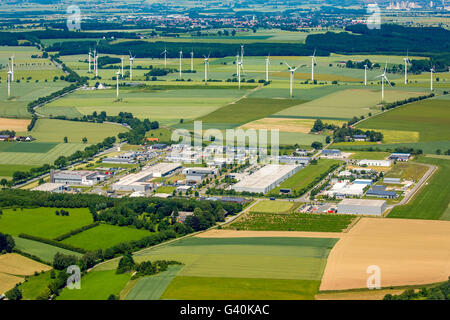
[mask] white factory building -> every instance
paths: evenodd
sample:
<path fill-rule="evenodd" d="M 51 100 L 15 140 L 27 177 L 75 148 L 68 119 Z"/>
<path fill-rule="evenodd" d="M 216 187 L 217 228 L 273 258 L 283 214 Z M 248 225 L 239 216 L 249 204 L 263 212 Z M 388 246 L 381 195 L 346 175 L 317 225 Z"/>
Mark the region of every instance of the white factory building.
<path fill-rule="evenodd" d="M 390 160 L 371 160 L 363 159 L 365 160 L 360 160 L 358 163 L 359 166 L 365 166 L 382 167 L 389 167 L 392 165 L 392 161 Z"/>
<path fill-rule="evenodd" d="M 331 197 L 343 198 L 344 197 L 361 197 L 364 193 L 364 189 L 372 183 L 372 180 L 361 179 L 357 179 L 352 183 L 347 180 L 338 182 L 334 184 L 330 190 L 326 191 L 326 194 Z"/>
<path fill-rule="evenodd" d="M 344 214 L 349 214 L 372 215 L 381 215 L 385 212 L 386 208 L 386 201 L 382 200 L 373 200 L 351 199 L 344 199 L 338 204 L 337 209 L 337 213 Z"/>
<path fill-rule="evenodd" d="M 56 183 L 74 186 L 91 186 L 101 181 L 104 181 L 108 176 L 103 174 L 96 171 L 78 170 L 79 171 L 73 170 L 69 170 L 53 171 L 53 169 L 50 173 L 50 183 Z"/>
<path fill-rule="evenodd" d="M 181 164 L 177 163 L 159 163 L 153 166 L 145 168 L 138 173 L 134 174 L 130 174 L 120 179 L 119 181 L 112 185 L 112 189 L 116 191 L 132 191 L 134 192 L 139 191 L 144 192 L 150 189 L 152 184 L 149 180 L 156 177 L 163 177 L 168 175 L 180 168 L 181 168 Z"/>
<path fill-rule="evenodd" d="M 267 193 L 300 170 L 302 169 L 302 165 L 286 165 L 270 164 L 263 167 L 257 171 L 252 174 L 244 176 L 240 181 L 232 186 L 232 189 L 238 192 Z"/>

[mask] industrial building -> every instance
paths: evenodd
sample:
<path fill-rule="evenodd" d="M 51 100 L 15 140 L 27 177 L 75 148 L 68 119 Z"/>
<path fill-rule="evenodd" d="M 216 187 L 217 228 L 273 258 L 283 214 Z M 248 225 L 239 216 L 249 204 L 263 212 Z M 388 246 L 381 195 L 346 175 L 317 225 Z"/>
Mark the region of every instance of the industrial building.
<path fill-rule="evenodd" d="M 383 182 L 387 184 L 401 184 L 401 179 L 399 178 L 389 178 L 387 177 L 383 179 Z"/>
<path fill-rule="evenodd" d="M 322 156 L 331 157 L 340 157 L 342 154 L 340 150 L 336 149 L 325 149 L 321 151 Z"/>
<path fill-rule="evenodd" d="M 375 188 L 373 187 L 367 191 L 366 196 L 370 196 L 380 198 L 390 199 L 394 199 L 398 197 L 398 194 L 394 191 L 389 191 L 385 190 L 385 187 L 386 186 L 382 186 L 383 188 Z"/>
<path fill-rule="evenodd" d="M 128 152 L 123 154 L 116 156 L 118 157 L 110 157 L 104 158 L 102 159 L 102 163 L 106 163 L 123 164 L 132 164 L 136 163 L 136 153 L 134 152 Z"/>
<path fill-rule="evenodd" d="M 70 185 L 75 186 L 75 185 L 84 186 L 90 186 L 94 185 L 99 182 L 106 180 L 109 175 L 108 175 L 94 171 L 81 170 L 77 171 L 73 170 L 73 171 L 66 170 L 58 171 L 53 171 L 53 169 L 50 173 L 50 183 L 58 183 L 66 185 Z"/>
<path fill-rule="evenodd" d="M 189 175 L 194 174 L 209 175 L 213 175 L 218 174 L 219 170 L 217 168 L 211 167 L 191 167 L 187 168 L 184 168 L 182 172 L 182 174 Z"/>
<path fill-rule="evenodd" d="M 382 215 L 386 209 L 386 201 L 382 200 L 373 200 L 351 199 L 344 199 L 338 204 L 337 209 L 337 213 L 344 214 L 351 214 L 372 215 Z"/>
<path fill-rule="evenodd" d="M 389 167 L 392 165 L 392 161 L 390 160 L 370 160 L 364 159 L 366 160 L 360 160 L 357 164 L 360 166 L 365 166 L 382 167 Z"/>
<path fill-rule="evenodd" d="M 348 181 L 343 181 L 337 183 L 333 185 L 331 189 L 325 192 L 328 196 L 333 197 L 339 198 L 350 197 L 361 197 L 364 193 L 365 188 L 369 185 L 368 184 L 360 183 L 351 183 Z"/>
<path fill-rule="evenodd" d="M 388 159 L 395 161 L 399 161 L 404 162 L 409 160 L 411 156 L 411 154 L 407 153 L 392 153 L 389 157 Z"/>
<path fill-rule="evenodd" d="M 159 163 L 155 165 L 144 169 L 140 172 L 135 174 L 131 174 L 124 177 L 114 184 L 112 185 L 112 189 L 116 191 L 139 191 L 144 192 L 150 189 L 153 184 L 149 180 L 156 177 L 163 177 L 168 175 L 181 168 L 181 164 L 177 163 Z"/>
<path fill-rule="evenodd" d="M 60 183 L 45 183 L 43 184 L 38 186 L 30 190 L 33 191 L 38 191 L 56 193 L 62 193 L 67 190 L 69 190 L 71 189 L 65 186 L 67 185 Z"/>
<path fill-rule="evenodd" d="M 308 157 L 303 157 L 285 156 L 279 156 L 277 159 L 279 163 L 286 164 L 296 164 L 304 166 L 304 167 L 308 165 L 310 161 L 310 158 Z"/>
<path fill-rule="evenodd" d="M 242 192 L 261 193 L 265 194 L 276 187 L 284 181 L 293 175 L 297 172 L 303 168 L 299 165 L 286 165 L 270 164 L 263 167 L 257 171 L 252 174 L 244 176 L 242 180 L 232 186 L 232 189 L 238 192 Z"/>

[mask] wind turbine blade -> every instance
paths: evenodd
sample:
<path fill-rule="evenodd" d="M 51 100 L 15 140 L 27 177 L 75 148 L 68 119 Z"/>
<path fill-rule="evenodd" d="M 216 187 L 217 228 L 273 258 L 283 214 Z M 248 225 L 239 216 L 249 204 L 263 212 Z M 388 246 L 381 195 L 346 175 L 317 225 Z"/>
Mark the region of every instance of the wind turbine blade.
<path fill-rule="evenodd" d="M 384 76 L 385 79 L 392 88 L 392 85 L 386 76 Z"/>
<path fill-rule="evenodd" d="M 284 62 L 289 68 L 290 69 L 292 69 L 290 65 L 288 63 Z"/>

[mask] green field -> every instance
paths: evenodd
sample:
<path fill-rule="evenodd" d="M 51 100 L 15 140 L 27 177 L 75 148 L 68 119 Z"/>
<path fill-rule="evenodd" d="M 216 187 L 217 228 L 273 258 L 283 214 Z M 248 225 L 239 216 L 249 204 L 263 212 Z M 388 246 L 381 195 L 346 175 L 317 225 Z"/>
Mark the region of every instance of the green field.
<path fill-rule="evenodd" d="M 2 209 L 3 213 L 0 219 L 0 232 L 9 234 L 16 236 L 22 233 L 35 236 L 51 239 L 53 239 L 72 230 L 77 229 L 92 223 L 92 216 L 87 208 L 76 208 L 64 209 L 69 212 L 69 216 L 57 216 L 54 212 L 60 208 L 50 208 L 40 207 L 42 208 L 26 209 L 17 208 L 15 212 L 13 209 Z"/>
<path fill-rule="evenodd" d="M 127 227 L 121 227 L 113 225 L 101 224 L 98 226 L 87 230 L 72 236 L 62 241 L 62 243 L 89 250 L 106 249 L 122 242 L 129 242 L 134 240 L 138 240 L 150 235 L 150 231 L 136 229 Z"/>
<path fill-rule="evenodd" d="M 309 118 L 313 117 L 320 118 L 325 118 L 329 117 L 332 119 L 336 118 L 349 119 L 355 116 L 359 117 L 363 115 L 367 116 L 369 112 L 374 113 L 381 111 L 381 106 L 379 106 L 381 98 L 379 90 L 357 89 L 349 89 L 336 92 L 303 104 L 280 111 L 275 115 L 280 116 L 286 116 L 302 118 Z M 423 94 L 405 91 L 393 90 L 386 93 L 385 100 L 388 102 L 392 102 Z"/>
<path fill-rule="evenodd" d="M 350 157 L 351 159 L 358 160 L 362 160 L 366 159 L 371 160 L 383 160 L 387 158 L 390 154 L 391 153 L 383 152 L 369 152 L 359 151 L 355 151 Z"/>
<path fill-rule="evenodd" d="M 318 291 L 320 284 L 320 280 L 299 280 L 238 278 L 200 277 L 179 276 L 174 279 L 160 299 L 193 300 L 314 300 L 314 296 Z"/>
<path fill-rule="evenodd" d="M 264 296 L 268 299 L 280 299 L 280 284 L 292 281 L 291 293 L 285 293 L 286 297 L 292 299 L 313 298 L 317 292 L 329 252 L 338 239 L 314 238 L 188 238 L 160 247 L 147 249 L 135 254 L 134 258 L 136 262 L 160 260 L 175 260 L 183 263 L 184 265 L 162 296 L 161 299 L 177 299 L 190 293 L 189 299 L 201 299 L 207 295 L 212 299 L 217 299 L 219 294 L 212 284 L 216 282 L 224 287 L 227 280 L 237 289 L 232 292 L 225 291 L 231 296 L 222 296 L 226 299 L 253 299 L 255 292 L 244 285 L 239 288 L 238 283 L 250 283 L 257 287 L 264 286 Z M 95 270 L 114 270 L 119 262 L 115 260 L 98 266 Z M 151 297 L 154 288 L 150 288 L 148 294 L 143 291 L 139 293 L 142 298 L 146 293 Z M 192 277 L 199 281 L 188 281 Z M 224 280 L 215 280 L 220 277 Z M 207 282 L 204 278 L 211 279 Z"/>
<path fill-rule="evenodd" d="M 67 255 L 74 255 L 78 257 L 83 256 L 80 253 L 72 251 L 35 241 L 18 237 L 14 237 L 16 248 L 24 252 L 38 257 L 44 261 L 49 262 L 47 263 L 52 263 L 55 253 L 61 253 Z"/>
<path fill-rule="evenodd" d="M 83 136 L 87 138 L 90 144 L 101 142 L 107 137 L 116 136 L 120 133 L 128 131 L 125 127 L 117 124 L 110 124 L 102 123 L 104 124 L 81 122 L 68 121 L 49 119 L 39 119 L 31 132 L 31 135 L 41 142 L 63 142 L 64 137 L 68 136 L 68 143 L 82 143 Z"/>
<path fill-rule="evenodd" d="M 248 90 L 226 89 L 215 89 L 213 88 L 209 89 L 193 87 L 192 89 L 177 88 L 177 86 L 170 87 L 154 88 L 149 87 L 138 89 L 122 89 L 120 92 L 121 101 L 116 101 L 115 89 L 106 90 L 86 91 L 79 90 L 61 99 L 55 101 L 40 109 L 39 112 L 48 115 L 64 115 L 69 117 L 78 116 L 85 114 L 91 114 L 95 111 L 99 112 L 106 111 L 108 115 L 115 115 L 125 110 L 130 113 L 139 118 L 147 118 L 159 121 L 164 124 L 177 124 L 181 119 L 188 120 L 203 116 L 237 99 L 246 93 Z"/>
<path fill-rule="evenodd" d="M 286 108 L 303 103 L 304 101 L 300 100 L 280 99 L 270 99 L 246 98 L 235 103 L 227 105 L 205 116 L 201 117 L 195 120 L 201 120 L 205 124 L 218 129 L 237 127 L 246 123 L 259 119 L 264 118 Z"/>
<path fill-rule="evenodd" d="M 81 289 L 70 290 L 67 288 L 63 289 L 59 296 L 58 295 L 57 300 L 105 300 L 112 294 L 118 296 L 120 292 L 130 278 L 130 274 L 116 274 L 114 269 L 110 271 L 96 271 L 87 273 L 81 280 Z"/>
<path fill-rule="evenodd" d="M 182 266 L 178 265 L 171 265 L 167 271 L 149 277 L 145 277 L 139 280 L 126 297 L 126 300 L 159 300 L 166 289 L 178 273 Z"/>
<path fill-rule="evenodd" d="M 275 201 L 263 200 L 258 203 L 251 208 L 251 211 L 255 212 L 274 213 L 284 213 L 289 212 L 289 211 L 293 206 L 294 205 L 290 202 L 284 201 Z"/>
<path fill-rule="evenodd" d="M 51 273 L 50 271 L 38 274 L 37 276 L 34 275 L 29 277 L 26 281 L 19 285 L 19 289 L 22 291 L 23 299 L 26 300 L 36 300 L 43 291 L 47 290 L 49 284 L 52 280 L 50 275 Z"/>
<path fill-rule="evenodd" d="M 269 194 L 279 194 L 281 189 L 290 189 L 293 191 L 301 190 L 306 187 L 311 183 L 319 176 L 329 170 L 331 166 L 341 163 L 337 160 L 324 159 L 320 159 L 317 165 L 313 165 L 311 164 L 304 168 L 299 171 L 291 177 L 286 180 L 278 187 L 272 190 Z"/>
<path fill-rule="evenodd" d="M 3 177 L 7 178 L 11 178 L 14 172 L 19 171 L 27 171 L 33 168 L 37 166 L 27 165 L 16 165 L 10 164 L 6 165 L 4 164 L 0 164 L 0 179 L 4 178 Z M 0 155 L 2 154 L 0 151 Z"/>
<path fill-rule="evenodd" d="M 0 152 L 4 152 L 27 153 L 47 153 L 57 145 L 57 143 L 34 142 L 21 142 L 17 143 L 9 142 L 0 142 Z"/>
<path fill-rule="evenodd" d="M 265 231 L 299 231 L 332 232 L 343 232 L 356 217 L 349 215 L 315 214 L 309 214 L 296 212 L 282 215 L 271 213 L 266 213 L 250 212 L 241 217 L 230 225 L 226 227 L 227 229 L 242 230 Z"/>
<path fill-rule="evenodd" d="M 52 148 L 49 152 L 45 153 L 16 152 L 0 152 L 0 165 L 37 166 L 45 164 L 52 164 L 58 157 L 62 155 L 67 156 L 72 154 L 79 150 L 83 150 L 88 145 L 79 143 L 59 143 L 56 147 Z M 12 170 L 5 169 L 7 172 Z"/>
<path fill-rule="evenodd" d="M 435 220 L 442 219 L 448 220 L 448 214 L 443 214 L 448 212 L 448 208 L 450 203 L 450 160 L 426 157 L 416 160 L 420 162 L 439 166 L 439 170 L 428 180 L 428 184 L 422 188 L 418 194 L 411 200 L 409 204 L 395 207 L 388 215 L 389 218 L 429 219 Z"/>
<path fill-rule="evenodd" d="M 369 129 L 384 129 L 388 130 L 393 129 L 401 131 L 414 132 L 419 132 L 419 142 L 446 141 L 450 141 L 450 131 L 447 129 L 450 125 L 450 105 L 447 100 L 439 99 L 428 99 L 396 108 L 380 115 L 367 120 L 357 126 Z"/>

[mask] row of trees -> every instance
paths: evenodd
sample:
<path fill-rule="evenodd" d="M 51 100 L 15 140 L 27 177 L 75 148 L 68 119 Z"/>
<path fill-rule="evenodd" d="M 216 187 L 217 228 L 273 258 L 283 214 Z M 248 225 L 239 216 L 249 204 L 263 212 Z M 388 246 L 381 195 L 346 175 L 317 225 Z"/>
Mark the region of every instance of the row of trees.
<path fill-rule="evenodd" d="M 11 235 L 0 233 L 0 254 L 9 253 L 11 253 L 13 250 L 15 246 L 15 242 Z M 1 213 L 0 215 L 1 217 Z"/>

